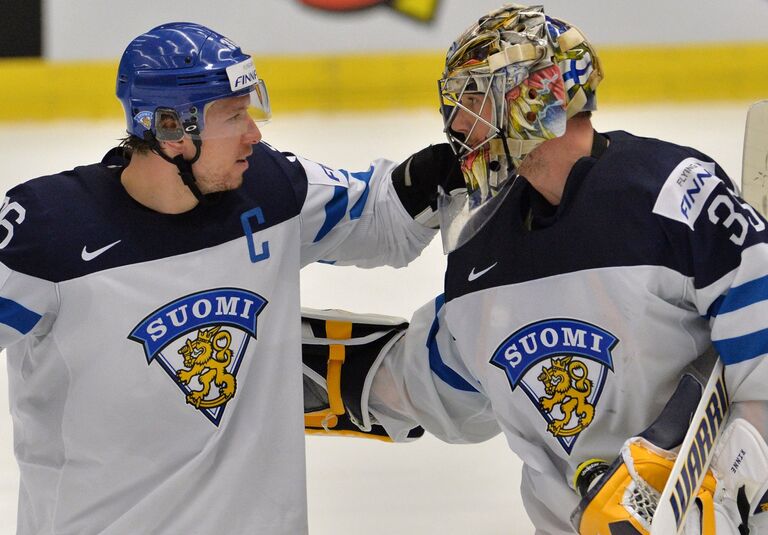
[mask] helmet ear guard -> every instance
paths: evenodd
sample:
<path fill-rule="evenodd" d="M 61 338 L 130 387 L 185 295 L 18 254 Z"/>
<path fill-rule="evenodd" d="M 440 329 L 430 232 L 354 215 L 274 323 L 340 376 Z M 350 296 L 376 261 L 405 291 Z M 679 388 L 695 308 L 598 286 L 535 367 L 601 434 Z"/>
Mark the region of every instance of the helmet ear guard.
<path fill-rule="evenodd" d="M 158 108 L 154 114 L 154 129 L 145 131 L 144 136 L 151 135 L 154 130 L 154 137 L 159 142 L 167 141 L 168 142 L 181 142 L 185 133 L 181 126 L 181 121 L 176 110 L 168 108 Z"/>

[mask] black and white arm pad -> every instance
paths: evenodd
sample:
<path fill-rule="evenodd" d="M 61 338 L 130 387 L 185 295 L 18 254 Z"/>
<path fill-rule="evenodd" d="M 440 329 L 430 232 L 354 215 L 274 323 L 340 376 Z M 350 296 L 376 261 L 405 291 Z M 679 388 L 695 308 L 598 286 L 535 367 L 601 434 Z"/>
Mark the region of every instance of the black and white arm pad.
<path fill-rule="evenodd" d="M 404 334 L 408 326 L 407 321 L 401 318 L 380 315 L 358 314 L 337 310 L 321 310 L 302 308 L 302 349 L 305 433 L 310 434 L 356 436 L 391 441 L 383 427 L 373 420 L 368 410 L 368 402 L 372 381 L 381 361 L 390 349 Z M 418 427 L 409 432 L 409 438 L 417 438 L 423 434 L 423 429 Z"/>

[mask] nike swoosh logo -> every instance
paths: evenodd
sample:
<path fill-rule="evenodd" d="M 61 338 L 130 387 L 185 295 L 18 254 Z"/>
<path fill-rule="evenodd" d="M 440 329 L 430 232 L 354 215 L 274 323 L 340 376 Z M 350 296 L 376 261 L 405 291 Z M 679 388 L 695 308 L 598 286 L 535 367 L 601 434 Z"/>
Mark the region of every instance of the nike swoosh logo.
<path fill-rule="evenodd" d="M 82 260 L 86 261 L 90 261 L 94 259 L 114 246 L 121 242 L 121 239 L 114 242 L 101 248 L 91 252 L 87 251 L 86 246 L 84 246 L 82 250 L 81 255 Z"/>
<path fill-rule="evenodd" d="M 482 276 L 495 267 L 498 263 L 497 261 L 488 267 L 478 272 L 475 272 L 475 268 L 473 267 L 468 277 L 469 282 L 473 281 Z"/>

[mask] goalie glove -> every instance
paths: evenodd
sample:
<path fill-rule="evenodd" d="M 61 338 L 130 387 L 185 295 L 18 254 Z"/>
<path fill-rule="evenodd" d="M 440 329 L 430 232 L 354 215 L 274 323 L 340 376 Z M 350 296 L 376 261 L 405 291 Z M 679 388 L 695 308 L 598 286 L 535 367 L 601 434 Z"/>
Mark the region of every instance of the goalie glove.
<path fill-rule="evenodd" d="M 619 455 L 610 465 L 603 460 L 592 459 L 580 464 L 574 475 L 574 487 L 583 498 L 571 517 L 572 524 L 580 535 L 648 535 L 655 510 L 676 459 L 674 449 L 682 443 L 702 394 L 702 383 L 690 374 L 686 374 L 680 381 L 676 390 L 654 423 L 639 436 L 628 439 L 624 444 Z M 715 535 L 713 498 L 717 483 L 711 471 L 708 471 L 696 497 L 701 513 L 700 517 L 693 514 L 688 515 L 684 533 Z"/>
<path fill-rule="evenodd" d="M 337 310 L 318 310 L 302 308 L 302 345 L 305 433 L 310 434 L 356 436 L 391 441 L 384 428 L 371 419 L 368 409 L 368 399 L 373 378 L 380 363 L 390 349 L 403 335 L 408 325 L 404 319 L 389 316 L 356 314 Z M 417 438 L 423 434 L 423 428 L 417 427 L 409 433 L 408 438 Z"/>

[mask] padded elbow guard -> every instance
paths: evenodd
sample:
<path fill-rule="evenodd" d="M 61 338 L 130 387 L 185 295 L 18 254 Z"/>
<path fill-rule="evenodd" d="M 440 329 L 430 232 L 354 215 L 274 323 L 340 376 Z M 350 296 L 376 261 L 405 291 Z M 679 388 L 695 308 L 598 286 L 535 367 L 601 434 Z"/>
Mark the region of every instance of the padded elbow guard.
<path fill-rule="evenodd" d="M 368 400 L 372 381 L 380 362 L 385 356 L 390 347 L 401 338 L 409 324 L 403 319 L 389 316 L 355 314 L 337 310 L 319 310 L 302 308 L 302 345 L 305 430 L 307 434 L 344 435 L 390 440 L 384 428 L 372 420 L 368 410 Z M 415 428 L 408 437 L 417 438 L 423 434 L 422 428 Z"/>

